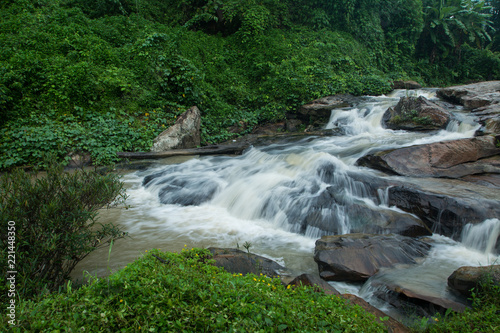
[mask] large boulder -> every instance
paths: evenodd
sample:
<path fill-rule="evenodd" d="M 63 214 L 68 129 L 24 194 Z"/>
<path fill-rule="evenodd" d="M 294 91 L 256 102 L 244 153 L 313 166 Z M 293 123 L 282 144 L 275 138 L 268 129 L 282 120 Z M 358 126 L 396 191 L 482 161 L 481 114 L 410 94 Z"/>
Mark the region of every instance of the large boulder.
<path fill-rule="evenodd" d="M 482 288 L 482 283 L 486 283 L 488 281 L 493 284 L 500 285 L 500 265 L 493 265 L 489 266 L 474 267 L 468 266 L 460 267 L 451 274 L 448 279 L 448 286 L 465 296 L 470 297 L 472 290 L 476 291 Z"/>
<path fill-rule="evenodd" d="M 314 259 L 318 265 L 320 277 L 328 281 L 364 281 L 378 272 L 381 268 L 388 267 L 398 264 L 415 264 L 417 259 L 426 255 L 431 245 L 412 238 L 398 235 L 351 234 L 346 235 L 324 236 L 316 242 Z"/>
<path fill-rule="evenodd" d="M 500 148 L 497 147 L 497 138 L 490 136 L 484 136 L 475 138 L 447 141 L 421 145 L 417 145 L 393 150 L 383 151 L 362 157 L 357 161 L 358 165 L 369 167 L 393 174 L 416 177 L 434 177 L 457 178 L 463 177 L 468 175 L 490 173 L 500 173 L 500 164 L 498 159 L 484 159 L 500 154 Z"/>
<path fill-rule="evenodd" d="M 181 114 L 174 125 L 161 133 L 154 139 L 153 146 L 151 149 L 152 152 L 160 152 L 172 149 L 186 149 L 200 146 L 200 128 L 201 116 L 200 111 L 195 105 L 182 114 Z"/>
<path fill-rule="evenodd" d="M 472 111 L 472 114 L 476 116 L 478 121 L 483 127 L 480 131 L 485 134 L 492 134 L 496 135 L 500 134 L 500 81 L 487 81 L 478 83 L 444 88 L 437 91 L 437 96 L 445 100 L 462 105 Z"/>
<path fill-rule="evenodd" d="M 396 130 L 403 130 L 426 131 L 441 129 L 446 128 L 451 118 L 451 114 L 443 108 L 421 96 L 417 97 L 401 97 L 400 100 L 396 106 L 388 108 L 383 117 L 383 124 L 388 128 Z"/>

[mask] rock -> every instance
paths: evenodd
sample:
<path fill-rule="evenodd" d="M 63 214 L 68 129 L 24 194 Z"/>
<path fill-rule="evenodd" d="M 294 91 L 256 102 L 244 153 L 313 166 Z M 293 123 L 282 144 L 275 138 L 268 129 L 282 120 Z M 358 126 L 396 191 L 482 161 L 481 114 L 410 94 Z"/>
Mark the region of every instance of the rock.
<path fill-rule="evenodd" d="M 302 274 L 291 281 L 288 285 L 293 286 L 309 286 L 314 287 L 316 291 L 321 291 L 328 295 L 335 295 L 339 296 L 341 294 L 335 288 L 330 285 L 325 281 L 319 277 L 315 275 L 309 274 Z"/>
<path fill-rule="evenodd" d="M 213 258 L 215 261 L 215 266 L 224 268 L 228 272 L 236 274 L 240 273 L 244 275 L 249 274 L 255 274 L 257 275 L 262 274 L 271 277 L 277 277 L 283 274 L 289 274 L 286 268 L 282 266 L 270 259 L 250 253 L 247 253 L 238 249 L 226 248 L 217 248 L 211 247 L 207 249 L 213 254 Z"/>
<path fill-rule="evenodd" d="M 476 116 L 478 121 L 483 127 L 480 131 L 484 134 L 491 134 L 496 135 L 500 134 L 500 81 L 488 81 L 467 85 L 456 86 L 444 88 L 437 91 L 437 96 L 445 100 L 462 105 L 467 108 L 471 109 L 472 113 Z"/>
<path fill-rule="evenodd" d="M 500 149 L 496 145 L 497 139 L 492 136 L 485 136 L 476 138 L 439 142 L 428 144 L 412 146 L 393 150 L 384 151 L 362 157 L 357 162 L 358 165 L 369 167 L 393 174 L 416 177 L 435 177 L 458 178 L 474 174 L 495 173 L 500 173 L 500 163 L 496 160 L 481 160 L 485 158 L 500 154 Z"/>
<path fill-rule="evenodd" d="M 92 164 L 92 160 L 90 154 L 88 153 L 69 153 L 68 156 L 70 159 L 68 163 L 67 168 L 81 168 L 85 166 L 88 166 Z"/>
<path fill-rule="evenodd" d="M 448 87 L 440 89 L 436 92 L 438 97 L 456 104 L 459 104 L 472 109 L 484 106 L 490 104 L 500 102 L 500 94 L 497 93 L 500 91 L 500 81 L 486 81 L 472 84 Z"/>
<path fill-rule="evenodd" d="M 312 125 L 317 126 L 321 124 L 326 124 L 330 118 L 332 110 L 338 108 L 347 107 L 352 105 L 355 97 L 350 95 L 335 95 L 333 96 L 329 96 L 314 100 L 306 104 L 299 108 L 296 114 L 297 118 L 308 123 Z"/>
<path fill-rule="evenodd" d="M 472 110 L 473 115 L 477 117 L 477 122 L 481 124 L 482 128 L 478 131 L 483 135 L 496 135 L 497 137 L 500 133 L 500 103 L 495 103 L 482 107 Z"/>
<path fill-rule="evenodd" d="M 387 302 L 393 306 L 400 309 L 406 309 L 406 311 L 414 313 L 418 316 L 422 317 L 425 316 L 430 317 L 435 315 L 438 313 L 444 315 L 448 309 L 458 312 L 462 312 L 467 308 L 466 301 L 462 302 L 455 300 L 444 298 L 437 295 L 429 295 L 424 292 L 426 291 L 417 291 L 411 290 L 395 285 L 386 285 L 384 289 L 375 291 L 375 296 Z"/>
<path fill-rule="evenodd" d="M 426 131 L 441 129 L 445 129 L 451 118 L 451 114 L 436 104 L 428 100 L 422 96 L 417 97 L 401 97 L 399 103 L 394 107 L 390 107 L 385 113 L 382 120 L 384 125 L 388 128 L 396 130 L 403 130 Z"/>
<path fill-rule="evenodd" d="M 357 305 L 364 309 L 365 311 L 374 315 L 377 322 L 382 323 L 387 329 L 389 333 L 408 333 L 412 331 L 393 318 L 389 316 L 380 310 L 372 306 L 367 302 L 359 297 L 351 294 L 343 294 L 341 296 L 352 304 Z"/>
<path fill-rule="evenodd" d="M 493 284 L 500 285 L 500 265 L 492 265 L 490 266 L 474 267 L 468 266 L 460 267 L 451 274 L 448 279 L 448 286 L 466 297 L 470 297 L 472 289 L 476 291 L 481 288 L 481 283 L 489 279 Z"/>
<path fill-rule="evenodd" d="M 285 125 L 285 127 L 286 131 L 291 132 L 295 132 L 299 131 L 299 128 L 303 126 L 304 126 L 302 121 L 298 119 L 287 119 Z"/>
<path fill-rule="evenodd" d="M 414 214 L 424 221 L 432 231 L 452 238 L 458 240 L 462 232 L 463 227 L 468 223 L 476 224 L 490 218 L 494 218 L 500 216 L 500 190 L 496 190 L 472 184 L 468 184 L 461 181 L 441 180 L 435 180 L 429 179 L 424 183 L 420 182 L 420 186 L 408 183 L 406 186 L 394 186 L 389 189 L 389 205 L 397 207 L 410 213 Z"/>
<path fill-rule="evenodd" d="M 392 88 L 395 89 L 419 89 L 423 87 L 418 83 L 415 81 L 407 81 L 397 80 L 392 83 Z"/>
<path fill-rule="evenodd" d="M 200 110 L 195 106 L 193 106 L 181 115 L 180 115 L 175 124 L 158 135 L 158 137 L 154 139 L 153 147 L 151 149 L 152 152 L 160 152 L 172 149 L 185 149 L 200 146 L 200 123 L 201 119 Z"/>
<path fill-rule="evenodd" d="M 425 256 L 428 252 L 430 245 L 408 237 L 397 235 L 350 234 L 346 235 L 330 236 L 324 236 L 316 242 L 314 259 L 318 265 L 320 277 L 328 281 L 364 281 L 384 267 L 390 267 L 397 264 L 412 264 L 416 263 L 416 259 Z"/>

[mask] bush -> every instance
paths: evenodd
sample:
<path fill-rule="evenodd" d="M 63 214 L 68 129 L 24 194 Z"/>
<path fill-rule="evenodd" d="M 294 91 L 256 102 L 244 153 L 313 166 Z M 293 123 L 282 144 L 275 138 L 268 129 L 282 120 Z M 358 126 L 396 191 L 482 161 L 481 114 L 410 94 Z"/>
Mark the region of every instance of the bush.
<path fill-rule="evenodd" d="M 338 297 L 316 292 L 311 287 L 284 288 L 279 279 L 272 279 L 265 276 L 232 274 L 211 265 L 211 253 L 207 250 L 193 249 L 175 253 L 163 253 L 157 250 L 149 251 L 145 256 L 106 279 L 95 280 L 90 284 L 79 289 L 51 295 L 38 302 L 21 301 L 16 314 L 19 324 L 13 331 L 51 331 L 61 329 L 68 331 L 125 332 L 332 332 L 384 332 L 383 328 L 372 315 Z M 7 321 L 3 315 L 4 325 Z"/>
<path fill-rule="evenodd" d="M 117 176 L 112 174 L 102 175 L 94 171 L 81 171 L 65 174 L 61 165 L 49 163 L 46 174 L 31 174 L 21 170 L 16 170 L 9 174 L 5 174 L 0 177 L 0 203 L 1 251 L 0 262 L 1 272 L 0 276 L 1 299 L 5 300 L 7 287 L 6 271 L 17 271 L 16 282 L 16 293 L 21 299 L 32 298 L 44 292 L 58 290 L 68 279 L 70 273 L 76 264 L 97 248 L 104 246 L 113 240 L 123 236 L 119 229 L 111 224 L 101 224 L 97 222 L 97 211 L 103 207 L 122 202 L 125 198 L 124 188 Z M 7 267 L 7 251 L 15 251 L 15 267 Z M 15 235 L 7 233 L 8 227 L 13 225 L 8 221 L 15 221 Z"/>

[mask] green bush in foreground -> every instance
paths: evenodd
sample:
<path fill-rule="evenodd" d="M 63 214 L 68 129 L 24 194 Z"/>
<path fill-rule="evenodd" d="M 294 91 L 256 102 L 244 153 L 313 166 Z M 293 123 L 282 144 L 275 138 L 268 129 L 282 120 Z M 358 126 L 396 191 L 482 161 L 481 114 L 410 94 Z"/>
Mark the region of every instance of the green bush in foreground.
<path fill-rule="evenodd" d="M 77 263 L 98 247 L 105 246 L 112 240 L 123 236 L 119 229 L 111 224 L 101 224 L 96 221 L 98 209 L 125 198 L 124 186 L 116 174 L 102 175 L 94 171 L 79 171 L 71 173 L 64 172 L 61 165 L 49 164 L 46 174 L 33 174 L 18 170 L 0 176 L 0 239 L 2 245 L 0 251 L 0 300 L 4 301 L 7 296 L 7 289 L 11 290 L 11 282 L 6 281 L 7 271 L 17 271 L 15 282 L 15 292 L 20 299 L 34 298 L 45 291 L 56 291 L 66 283 L 70 273 Z M 15 259 L 7 253 L 15 253 Z"/>
<path fill-rule="evenodd" d="M 285 289 L 279 279 L 272 279 L 264 276 L 231 274 L 211 265 L 210 253 L 206 250 L 193 249 L 175 253 L 166 253 L 156 250 L 148 252 L 145 256 L 106 279 L 97 279 L 75 291 L 69 287 L 66 292 L 49 295 L 37 302 L 21 300 L 16 313 L 18 326 L 8 328 L 15 332 L 58 331 L 89 332 L 280 332 L 383 332 L 383 327 L 375 321 L 374 317 L 357 306 L 350 305 L 340 298 L 315 292 L 310 288 L 303 287 Z M 1 325 L 8 325 L 5 318 Z"/>

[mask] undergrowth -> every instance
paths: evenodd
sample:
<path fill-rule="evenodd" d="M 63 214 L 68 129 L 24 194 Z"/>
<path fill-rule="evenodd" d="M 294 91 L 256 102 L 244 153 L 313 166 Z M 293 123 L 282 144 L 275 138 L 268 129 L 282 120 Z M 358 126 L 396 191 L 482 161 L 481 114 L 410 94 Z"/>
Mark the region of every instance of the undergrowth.
<path fill-rule="evenodd" d="M 350 304 L 338 297 L 316 292 L 311 287 L 284 288 L 279 280 L 260 275 L 250 275 L 232 274 L 211 265 L 211 253 L 204 249 L 192 249 L 176 253 L 169 253 L 156 250 L 149 251 L 141 258 L 106 279 L 94 279 L 87 285 L 75 290 L 69 283 L 66 292 L 49 295 L 37 301 L 21 301 L 18 306 L 16 327 L 8 327 L 14 332 L 56 331 L 61 330 L 76 332 L 326 332 L 384 332 L 383 327 L 361 308 Z M 1 324 L 6 328 L 7 322 L 3 317 Z"/>

